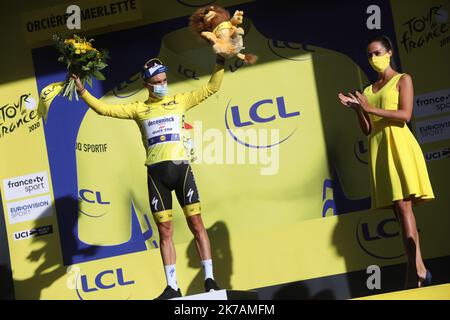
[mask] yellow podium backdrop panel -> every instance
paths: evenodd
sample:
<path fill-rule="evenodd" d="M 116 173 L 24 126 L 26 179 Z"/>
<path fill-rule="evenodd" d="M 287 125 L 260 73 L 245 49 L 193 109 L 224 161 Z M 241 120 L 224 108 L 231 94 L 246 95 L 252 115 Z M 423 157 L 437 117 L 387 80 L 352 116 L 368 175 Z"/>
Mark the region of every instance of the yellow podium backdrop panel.
<path fill-rule="evenodd" d="M 370 194 L 367 139 L 361 134 L 355 114 L 338 103 L 337 93 L 361 90 L 377 77 L 367 62 L 365 50 L 366 39 L 381 31 L 393 39 L 400 71 L 412 74 L 415 87 L 413 131 L 424 152 L 436 200 L 415 208 L 424 259 L 450 257 L 448 168 L 449 156 L 449 78 L 448 65 L 449 7 L 446 1 L 414 1 L 406 6 L 400 1 L 378 1 L 382 12 L 382 30 L 368 30 L 366 23 L 369 0 L 330 5 L 326 11 L 319 5 L 286 5 L 267 10 L 267 5 L 253 1 L 167 1 L 156 10 L 148 1 L 126 1 L 129 9 L 117 13 L 120 19 L 104 14 L 118 4 L 105 0 L 95 6 L 85 1 L 78 2 L 84 14 L 101 11 L 104 15 L 82 21 L 82 35 L 95 38 L 98 47 L 109 49 L 111 55 L 105 81 L 95 81 L 91 93 L 106 104 L 120 104 L 146 100 L 149 92 L 142 85 L 140 71 L 144 61 L 157 56 L 168 66 L 169 95 L 190 91 L 207 83 L 214 67 L 215 56 L 210 45 L 188 30 L 188 16 L 206 3 L 226 6 L 233 14 L 236 9 L 244 10 L 245 51 L 259 56 L 256 65 L 245 65 L 238 59 L 227 59 L 220 91 L 192 109 L 185 115 L 186 131 L 193 141 L 194 157 L 191 163 L 200 195 L 203 219 L 211 240 L 215 278 L 222 287 L 237 290 L 256 289 L 364 271 L 371 265 L 383 267 L 399 265 L 406 262 L 398 224 L 391 210 L 370 210 Z M 16 298 L 93 300 L 153 299 L 166 287 L 156 225 L 152 216 L 148 197 L 144 147 L 137 122 L 99 116 L 82 101 L 70 101 L 57 96 L 53 101 L 45 122 L 37 115 L 39 92 L 49 84 L 63 81 L 66 74 L 47 38 L 56 30 L 67 31 L 63 25 L 31 31 L 26 29 L 53 22 L 50 17 L 63 15 L 67 4 L 44 1 L 26 8 L 18 3 L 12 9 L 22 17 L 21 29 L 11 31 L 11 46 L 18 55 L 14 60 L 10 52 L 2 52 L 2 61 L 12 61 L 5 66 L 0 87 L 0 158 L 1 198 Z M 193 238 L 174 193 L 173 202 L 178 282 L 183 294 L 202 293 L 203 273 Z M 9 22 L 11 13 L 7 10 L 0 14 Z M 336 289 L 352 294 L 349 283 L 345 288 Z"/>

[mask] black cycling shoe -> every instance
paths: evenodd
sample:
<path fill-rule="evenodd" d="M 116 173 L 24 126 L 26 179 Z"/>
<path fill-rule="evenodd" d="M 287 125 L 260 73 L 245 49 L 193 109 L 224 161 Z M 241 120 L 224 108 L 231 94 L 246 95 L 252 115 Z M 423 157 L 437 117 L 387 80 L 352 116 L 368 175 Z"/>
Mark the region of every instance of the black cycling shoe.
<path fill-rule="evenodd" d="M 215 280 L 211 278 L 209 278 L 205 280 L 205 291 L 208 292 L 214 291 L 221 290 L 221 289 L 217 284 Z"/>
<path fill-rule="evenodd" d="M 167 286 L 164 290 L 161 295 L 154 299 L 157 300 L 166 300 L 174 298 L 182 297 L 181 291 L 180 289 L 176 290 L 171 287 L 172 286 Z"/>

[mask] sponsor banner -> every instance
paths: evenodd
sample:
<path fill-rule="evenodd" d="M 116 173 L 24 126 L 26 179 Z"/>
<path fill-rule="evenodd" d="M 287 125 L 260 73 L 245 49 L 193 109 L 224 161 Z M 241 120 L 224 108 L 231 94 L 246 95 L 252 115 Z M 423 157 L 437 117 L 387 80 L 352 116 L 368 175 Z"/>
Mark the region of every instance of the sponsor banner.
<path fill-rule="evenodd" d="M 102 153 L 107 152 L 108 148 L 108 144 L 106 143 L 87 143 L 77 142 L 76 146 L 76 150 L 84 152 L 93 153 Z"/>
<path fill-rule="evenodd" d="M 71 22 L 76 21 L 74 14 L 79 13 L 81 21 L 81 30 L 85 32 L 89 30 L 141 19 L 142 15 L 141 8 L 139 0 L 126 0 L 122 1 L 114 0 L 100 0 L 94 2 L 86 0 L 73 3 L 69 2 L 65 4 L 52 7 L 24 13 L 22 16 L 22 28 L 25 34 L 26 42 L 32 43 L 51 39 L 52 35 L 58 32 L 68 32 L 67 21 Z M 67 8 L 72 5 L 80 7 L 79 11 Z"/>
<path fill-rule="evenodd" d="M 36 197 L 32 198 L 15 202 L 11 202 L 7 203 L 7 207 L 9 218 L 9 223 L 13 224 L 26 221 L 31 221 L 50 216 L 52 215 L 52 204 L 50 195 L 44 195 L 46 196 Z"/>
<path fill-rule="evenodd" d="M 15 241 L 19 240 L 23 240 L 37 237 L 45 235 L 52 234 L 53 232 L 53 226 L 51 225 L 46 225 L 48 226 L 39 227 L 28 230 L 16 232 L 13 234 L 13 238 Z"/>
<path fill-rule="evenodd" d="M 416 122 L 416 129 L 415 131 L 419 141 L 421 144 L 426 143 L 446 140 L 450 139 L 450 116 L 446 116 L 448 117 L 443 117 L 436 119 Z"/>
<path fill-rule="evenodd" d="M 296 28 L 272 28 L 281 22 L 280 15 L 258 15 L 256 3 L 236 6 L 255 20 L 245 26 L 246 46 L 260 58 L 256 66 L 247 66 L 237 59 L 227 60 L 225 76 L 220 91 L 187 114 L 186 123 L 193 124 L 192 133 L 199 159 L 192 165 L 202 198 L 203 220 L 212 243 L 216 279 L 222 288 L 250 289 L 366 269 L 370 265 L 389 265 L 405 262 L 400 232 L 392 211 L 366 211 L 370 204 L 368 173 L 368 146 L 353 116 L 344 111 L 335 97 L 337 91 L 362 87 L 368 80 L 347 45 L 327 41 L 331 25 L 326 18 L 322 34 L 298 33 Z M 46 133 L 41 142 L 33 144 L 19 134 L 7 134 L 5 149 L 11 160 L 2 165 L 5 171 L 3 187 L 19 181 L 15 177 L 24 173 L 46 171 L 52 185 L 47 192 L 48 210 L 38 207 L 45 194 L 9 190 L 9 199 L 3 198 L 11 224 L 26 219 L 27 224 L 7 226 L 17 299 L 151 299 L 159 295 L 166 285 L 163 271 L 156 228 L 150 209 L 145 161 L 140 132 L 135 122 L 97 116 L 82 100 L 69 102 L 57 97 L 47 122 L 32 132 Z M 175 19 L 115 33 L 109 31 L 97 38 L 114 54 L 115 70 L 105 82 L 89 90 L 105 103 L 118 104 L 148 99 L 148 93 L 139 77 L 139 62 L 157 55 L 170 66 L 171 91 L 181 93 L 195 90 L 206 84 L 213 66 L 214 57 L 208 44 L 197 44 L 187 27 L 187 20 Z M 449 255 L 448 236 L 449 223 L 446 170 L 430 170 L 433 186 L 441 195 L 439 200 L 415 209 L 424 259 Z M 177 199 L 173 196 L 174 241 L 179 259 L 178 282 L 184 295 L 203 292 L 204 278 L 195 243 Z M 139 23 L 190 15 L 198 6 L 215 3 L 224 6 L 238 1 L 173 1 L 154 9 L 149 2 L 141 1 L 144 18 Z M 64 68 L 48 54 L 52 48 L 42 48 L 32 52 L 38 90 L 64 77 Z M 25 143 L 42 151 L 46 156 L 37 158 L 31 169 L 29 161 L 12 158 Z M 308 6 L 308 12 L 283 12 L 298 20 L 300 29 L 307 30 L 310 17 L 323 13 L 319 7 Z M 402 24 L 426 11 L 410 6 L 393 13 Z M 170 141 L 177 128 L 161 123 L 154 125 L 154 136 Z M 428 45 L 406 52 L 409 58 L 402 67 L 420 65 L 418 56 Z M 366 12 L 355 3 L 336 6 L 337 12 Z M 415 86 L 421 94 L 446 88 L 441 80 L 432 82 L 432 88 Z M 428 81 L 430 69 L 411 72 L 415 80 Z M 355 38 L 370 36 L 356 28 L 349 34 Z M 383 27 L 389 35 L 393 34 L 392 22 L 385 20 Z M 25 108 L 31 112 L 33 101 L 22 96 Z M 7 117 L 20 120 L 9 105 Z M 389 1 L 381 1 L 383 12 L 390 11 Z M 34 221 L 53 211 L 58 212 L 49 219 Z M 52 236 L 45 237 L 44 224 L 51 227 Z M 38 30 L 33 41 L 44 35 L 44 30 Z M 346 77 L 329 77 L 331 70 Z M 141 41 L 149 34 L 155 35 L 151 41 Z M 275 85 L 268 80 L 268 76 L 279 79 Z M 7 91 L 14 92 L 13 86 L 7 83 Z M 434 168 L 446 162 L 433 162 Z M 46 259 L 31 259 L 46 254 Z M 24 180 L 17 188 L 26 188 Z M 279 243 L 290 243 L 288 249 Z"/>
<path fill-rule="evenodd" d="M 450 158 L 450 148 L 447 147 L 442 149 L 434 151 L 426 152 L 424 154 L 426 161 L 430 161 L 439 160 Z"/>
<path fill-rule="evenodd" d="M 16 199 L 48 193 L 50 192 L 48 177 L 46 170 L 45 171 L 35 173 L 3 180 L 3 185 L 5 197 L 5 200 L 8 201 Z"/>
<path fill-rule="evenodd" d="M 181 119 L 177 114 L 172 116 L 165 116 L 156 118 L 151 120 L 147 120 L 143 121 L 143 125 L 146 131 L 146 136 L 148 140 L 149 146 L 162 143 L 175 142 L 180 140 L 181 128 Z"/>
<path fill-rule="evenodd" d="M 245 233 L 235 233 L 232 226 L 220 220 L 206 227 L 214 247 L 212 258 L 217 268 L 214 269 L 216 281 L 224 288 L 244 290 L 362 270 L 371 265 L 383 266 L 404 263 L 406 259 L 402 245 L 400 231 L 393 212 L 388 210 L 376 210 L 296 222 L 287 226 L 262 230 L 253 228 Z M 160 294 L 166 285 L 163 271 L 160 265 L 160 255 L 158 250 L 150 250 L 94 261 L 66 266 L 59 265 L 50 274 L 54 282 L 50 288 L 42 291 L 41 299 L 103 300 L 108 299 L 152 299 Z M 417 225 L 422 241 L 422 248 L 425 259 L 449 255 L 449 246 L 436 246 L 448 229 L 450 221 L 449 216 L 445 211 L 435 212 L 434 217 L 441 222 L 437 225 L 425 210 L 416 210 Z M 195 250 L 195 240 L 174 244 L 178 254 L 177 267 L 182 271 L 178 273 L 178 283 L 184 295 L 202 293 L 204 281 L 202 267 Z M 16 282 L 16 291 L 22 299 L 34 298 L 33 290 L 26 286 L 28 278 Z M 279 242 L 290 244 L 288 249 L 280 250 Z M 47 278 L 47 273 L 40 276 Z"/>
<path fill-rule="evenodd" d="M 416 92 L 430 92 L 444 88 L 442 84 L 448 84 L 448 80 L 450 76 L 448 72 L 436 72 L 444 69 L 448 62 L 448 54 L 450 50 L 449 42 L 450 36 L 450 22 L 449 18 L 450 6 L 448 1 L 442 0 L 434 0 L 424 1 L 414 0 L 408 7 L 400 1 L 391 1 L 396 29 L 397 38 L 402 67 L 404 71 L 413 75 L 413 79 L 416 87 Z"/>
<path fill-rule="evenodd" d="M 215 3 L 225 7 L 253 1 L 245 0 L 224 0 L 220 1 L 214 0 L 202 0 L 198 1 L 180 0 L 169 0 L 162 6 L 155 7 L 151 1 L 129 0 L 101 0 L 93 2 L 88 0 L 79 0 L 52 7 L 26 12 L 22 14 L 22 19 L 21 30 L 25 37 L 27 43 L 31 44 L 50 40 L 52 35 L 58 32 L 63 32 L 72 31 L 67 28 L 67 21 L 74 22 L 74 12 L 72 8 L 68 9 L 69 6 L 76 5 L 80 7 L 81 29 L 84 32 L 121 24 L 131 25 L 152 23 L 190 15 L 194 11 L 202 6 L 211 5 Z M 74 29 L 75 33 L 80 30 Z"/>
<path fill-rule="evenodd" d="M 414 114 L 415 118 L 424 116 L 440 114 L 450 112 L 450 89 L 444 89 L 446 90 L 441 90 L 418 95 L 414 97 Z"/>
<path fill-rule="evenodd" d="M 28 128 L 28 133 L 33 132 L 40 127 L 40 123 L 38 121 L 38 115 L 36 107 L 37 105 L 36 100 L 29 94 L 22 94 L 13 101 L 9 101 L 6 103 L 1 102 L 0 113 L 0 139 L 4 139 L 15 134 L 21 130 L 18 128 Z"/>

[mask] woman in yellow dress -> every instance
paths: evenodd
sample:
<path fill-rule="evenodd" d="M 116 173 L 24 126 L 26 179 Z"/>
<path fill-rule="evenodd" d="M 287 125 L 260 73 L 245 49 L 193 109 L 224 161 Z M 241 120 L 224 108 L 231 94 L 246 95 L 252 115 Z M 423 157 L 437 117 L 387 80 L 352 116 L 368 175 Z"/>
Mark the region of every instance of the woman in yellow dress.
<path fill-rule="evenodd" d="M 398 73 L 392 66 L 391 60 L 392 54 L 392 46 L 390 40 L 385 36 L 378 36 L 369 42 L 367 48 L 369 63 L 378 74 L 378 80 L 366 88 L 362 94 L 358 92 L 350 93 L 346 96 L 339 92 L 338 96 L 342 104 L 354 110 L 357 115 L 361 129 L 368 138 L 372 209 L 379 208 L 393 208 L 402 230 L 402 236 L 407 258 L 408 266 L 406 281 L 406 288 L 425 286 L 431 284 L 431 274 L 425 267 L 421 253 L 415 217 L 411 205 L 435 198 L 429 179 L 424 157 L 419 145 L 406 123 L 410 121 L 413 109 L 413 85 L 411 76 L 405 73 Z"/>

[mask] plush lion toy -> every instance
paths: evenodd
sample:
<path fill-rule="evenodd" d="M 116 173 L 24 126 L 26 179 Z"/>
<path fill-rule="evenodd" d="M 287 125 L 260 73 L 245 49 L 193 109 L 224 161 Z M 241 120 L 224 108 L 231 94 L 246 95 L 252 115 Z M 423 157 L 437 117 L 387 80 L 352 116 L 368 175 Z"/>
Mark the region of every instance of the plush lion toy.
<path fill-rule="evenodd" d="M 244 49 L 243 42 L 244 28 L 238 27 L 243 21 L 243 11 L 236 11 L 231 19 L 228 11 L 222 7 L 218 6 L 208 6 L 199 9 L 191 16 L 189 25 L 195 32 L 203 37 L 213 44 L 213 50 L 218 54 L 226 58 L 230 58 L 235 56 L 247 63 L 252 64 L 256 62 L 257 58 L 254 54 L 243 54 L 239 52 Z"/>

